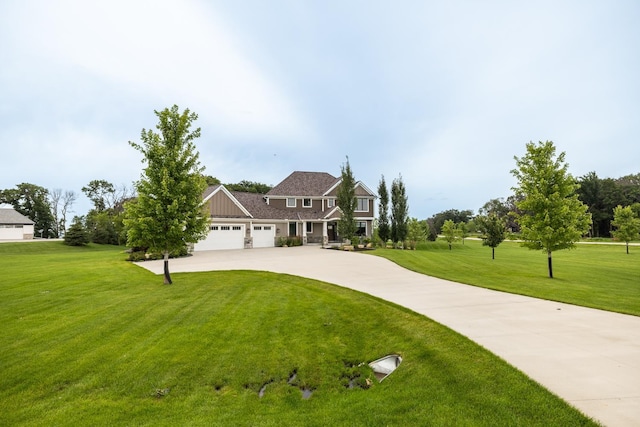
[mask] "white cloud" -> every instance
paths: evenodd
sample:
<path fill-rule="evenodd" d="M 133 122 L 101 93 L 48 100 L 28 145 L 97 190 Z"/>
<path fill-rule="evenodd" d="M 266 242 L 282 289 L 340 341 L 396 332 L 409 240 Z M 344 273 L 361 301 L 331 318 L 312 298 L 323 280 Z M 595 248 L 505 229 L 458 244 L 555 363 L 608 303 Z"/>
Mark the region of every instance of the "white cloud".
<path fill-rule="evenodd" d="M 281 90 L 265 77 L 247 55 L 240 51 L 231 31 L 205 3 L 194 1 L 86 1 L 67 0 L 52 2 L 23 2 L 17 17 L 24 22 L 19 31 L 22 35 L 22 44 L 32 51 L 59 65 L 73 66 L 118 85 L 120 90 L 137 93 L 141 96 L 155 98 L 158 105 L 167 106 L 176 103 L 199 113 L 200 119 L 216 126 L 216 133 L 235 135 L 275 135 L 284 142 L 296 140 L 302 134 L 310 131 L 305 119 L 296 112 L 290 101 Z"/>

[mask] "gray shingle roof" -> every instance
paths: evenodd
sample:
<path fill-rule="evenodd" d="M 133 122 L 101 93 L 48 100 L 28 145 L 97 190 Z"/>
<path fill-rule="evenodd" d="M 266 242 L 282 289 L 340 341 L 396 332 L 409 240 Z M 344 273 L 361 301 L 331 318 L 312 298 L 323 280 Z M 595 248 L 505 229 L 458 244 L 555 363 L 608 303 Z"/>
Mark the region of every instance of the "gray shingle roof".
<path fill-rule="evenodd" d="M 25 216 L 10 208 L 9 209 L 5 208 L 0 208 L 0 224 L 28 225 L 33 225 L 34 222 Z"/>
<path fill-rule="evenodd" d="M 295 171 L 268 192 L 267 195 L 274 196 L 303 196 L 312 197 L 321 196 L 341 179 L 324 172 L 309 172 Z"/>
<path fill-rule="evenodd" d="M 286 209 L 279 209 L 267 204 L 266 203 L 263 195 L 254 193 L 240 192 L 230 192 L 252 215 L 254 219 L 292 220 L 309 219 L 307 220 L 320 219 L 325 215 L 320 211 L 316 211 L 306 210 L 302 212 Z"/>

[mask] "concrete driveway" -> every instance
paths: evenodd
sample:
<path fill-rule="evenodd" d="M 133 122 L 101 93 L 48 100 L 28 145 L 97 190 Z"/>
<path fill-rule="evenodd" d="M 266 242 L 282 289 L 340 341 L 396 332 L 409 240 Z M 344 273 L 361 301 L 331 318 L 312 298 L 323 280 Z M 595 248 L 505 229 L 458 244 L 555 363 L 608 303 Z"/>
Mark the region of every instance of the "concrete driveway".
<path fill-rule="evenodd" d="M 609 426 L 640 426 L 640 317 L 624 315 L 483 289 L 422 275 L 406 270 L 383 258 L 364 254 L 321 249 L 318 245 L 301 247 L 199 252 L 192 257 L 170 260 L 170 272 L 186 272 L 224 270 L 260 270 L 291 274 L 324 281 L 370 294 L 409 308 L 457 331 L 496 354 L 588 415 Z M 162 260 L 138 264 L 157 274 L 162 274 Z"/>

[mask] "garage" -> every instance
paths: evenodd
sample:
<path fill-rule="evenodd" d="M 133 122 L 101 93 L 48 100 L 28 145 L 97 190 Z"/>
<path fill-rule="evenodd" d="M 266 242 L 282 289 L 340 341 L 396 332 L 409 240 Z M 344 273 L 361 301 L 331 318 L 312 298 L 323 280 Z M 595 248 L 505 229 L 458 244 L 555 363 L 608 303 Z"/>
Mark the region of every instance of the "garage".
<path fill-rule="evenodd" d="M 18 240 L 33 239 L 34 235 L 34 222 L 30 220 L 30 219 L 11 208 L 0 208 L 0 240 Z"/>
<path fill-rule="evenodd" d="M 275 225 L 271 224 L 269 225 L 253 225 L 252 231 L 253 241 L 253 248 L 274 247 L 275 245 Z"/>
<path fill-rule="evenodd" d="M 0 225 L 0 240 L 24 240 L 23 233 L 23 225 Z"/>
<path fill-rule="evenodd" d="M 194 250 L 199 251 L 214 250 L 237 249 L 243 249 L 244 247 L 245 225 L 212 224 L 208 235 L 205 239 L 198 242 L 194 245 Z"/>

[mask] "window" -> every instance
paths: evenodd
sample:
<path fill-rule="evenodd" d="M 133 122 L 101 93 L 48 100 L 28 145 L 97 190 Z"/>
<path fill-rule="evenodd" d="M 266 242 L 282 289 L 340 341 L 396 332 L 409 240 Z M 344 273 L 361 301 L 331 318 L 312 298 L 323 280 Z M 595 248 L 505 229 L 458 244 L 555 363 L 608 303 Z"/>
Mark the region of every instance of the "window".
<path fill-rule="evenodd" d="M 309 198 L 304 198 L 303 201 L 303 207 L 312 207 L 312 200 Z"/>
<path fill-rule="evenodd" d="M 357 198 L 357 204 L 356 211 L 367 211 L 369 210 L 369 206 L 368 199 L 364 198 Z"/>
<path fill-rule="evenodd" d="M 210 228 L 212 229 L 210 230 L 217 231 L 219 230 L 219 227 L 217 226 L 211 226 Z"/>
<path fill-rule="evenodd" d="M 230 230 L 230 226 L 220 226 L 220 230 L 222 231 L 226 231 Z"/>
<path fill-rule="evenodd" d="M 331 198 L 329 199 L 327 199 L 327 207 L 330 208 L 334 207 L 335 205 L 335 199 Z"/>
<path fill-rule="evenodd" d="M 287 198 L 286 202 L 286 206 L 289 207 L 295 207 L 297 206 L 296 199 L 294 198 Z"/>
<path fill-rule="evenodd" d="M 264 228 L 262 228 L 266 231 L 268 231 L 272 230 L 272 227 L 270 226 L 264 226 Z"/>
<path fill-rule="evenodd" d="M 357 221 L 359 222 L 356 222 L 356 235 L 359 236 L 365 236 L 366 234 L 366 222 L 361 221 Z"/>
<path fill-rule="evenodd" d="M 307 222 L 306 225 L 306 232 L 309 233 L 313 233 L 313 223 L 309 222 Z"/>
<path fill-rule="evenodd" d="M 234 226 L 231 228 L 235 231 L 239 231 L 243 228 L 240 226 Z"/>
<path fill-rule="evenodd" d="M 261 226 L 255 226 L 252 228 L 256 231 L 258 231 L 262 230 L 262 227 Z"/>

